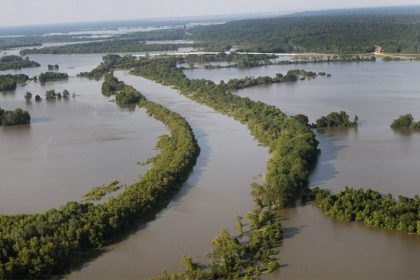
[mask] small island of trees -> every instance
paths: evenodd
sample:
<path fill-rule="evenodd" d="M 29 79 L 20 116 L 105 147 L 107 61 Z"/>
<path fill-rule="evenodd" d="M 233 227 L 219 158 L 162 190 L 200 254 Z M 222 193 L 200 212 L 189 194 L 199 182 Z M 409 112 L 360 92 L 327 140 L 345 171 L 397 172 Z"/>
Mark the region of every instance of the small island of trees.
<path fill-rule="evenodd" d="M 9 69 L 17 70 L 22 68 L 39 67 L 40 65 L 39 63 L 31 60 L 30 61 L 28 57 L 24 58 L 15 55 L 12 55 L 8 56 L 4 56 L 0 58 L 0 71 L 5 70 L 11 70 Z"/>
<path fill-rule="evenodd" d="M 355 116 L 353 121 L 350 121 L 350 117 L 349 116 L 346 112 L 342 111 L 340 112 L 333 112 L 327 115 L 322 117 L 316 121 L 315 127 L 318 128 L 322 128 L 343 127 L 357 127 L 358 125 L 358 116 Z"/>
<path fill-rule="evenodd" d="M 50 71 L 57 70 L 55 71 L 59 70 L 59 65 L 57 64 L 53 65 L 49 64 L 48 66 L 48 70 Z"/>
<path fill-rule="evenodd" d="M 28 81 L 29 79 L 30 78 L 26 75 L 22 74 L 11 75 L 13 74 L 9 74 L 5 75 L 0 75 L 0 91 L 15 90 L 17 86 L 17 83 L 24 83 Z"/>
<path fill-rule="evenodd" d="M 56 99 L 62 99 L 60 98 L 68 99 L 70 96 L 70 94 L 68 90 L 63 90 L 63 93 L 59 92 L 57 92 L 53 89 L 46 91 L 45 98 L 46 96 L 46 100 L 51 101 L 55 100 Z"/>
<path fill-rule="evenodd" d="M 26 111 L 25 111 L 20 108 L 18 108 L 13 111 L 7 111 L 0 108 L 0 125 L 5 126 L 10 126 L 19 125 L 30 124 L 31 119 L 30 114 Z"/>
<path fill-rule="evenodd" d="M 67 73 L 53 72 L 44 72 L 46 73 L 41 73 L 38 78 L 38 79 L 41 83 L 45 83 L 49 81 L 67 80 L 68 79 L 68 75 Z"/>
<path fill-rule="evenodd" d="M 410 233 L 416 233 L 420 235 L 420 222 L 418 218 L 420 206 L 420 198 L 418 195 L 411 198 L 400 196 L 396 199 L 390 194 L 384 196 L 378 192 L 369 189 L 365 190 L 361 189 L 353 189 L 346 187 L 344 190 L 335 195 L 326 190 L 316 188 L 312 191 L 315 205 L 322 209 L 328 216 L 333 217 L 342 221 L 353 222 L 363 222 L 370 226 Z"/>
<path fill-rule="evenodd" d="M 396 129 L 409 129 L 420 130 L 420 122 L 415 122 L 413 117 L 412 114 L 406 114 L 400 116 L 392 122 L 391 127 L 391 128 Z"/>

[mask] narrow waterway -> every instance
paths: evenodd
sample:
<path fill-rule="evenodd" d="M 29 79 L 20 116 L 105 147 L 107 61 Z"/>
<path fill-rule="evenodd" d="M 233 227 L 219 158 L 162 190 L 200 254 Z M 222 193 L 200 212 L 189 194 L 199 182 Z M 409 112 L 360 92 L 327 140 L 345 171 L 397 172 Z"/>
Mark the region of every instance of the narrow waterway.
<path fill-rule="evenodd" d="M 172 89 L 139 77 L 129 76 L 120 71 L 115 73 L 118 78 L 140 90 L 147 98 L 183 115 L 191 125 L 200 145 L 201 153 L 193 172 L 188 180 L 167 208 L 159 213 L 155 220 L 140 226 L 124 241 L 106 248 L 107 252 L 87 263 L 79 270 L 69 275 L 70 278 L 87 279 L 102 279 L 129 278 L 144 279 L 159 275 L 164 271 L 178 271 L 182 269 L 182 255 L 190 255 L 205 262 L 205 255 L 209 250 L 211 240 L 223 226 L 232 230 L 236 215 L 245 215 L 253 204 L 250 192 L 250 182 L 261 180 L 260 176 L 265 170 L 265 165 L 268 158 L 267 148 L 260 147 L 250 134 L 247 128 L 236 121 L 220 114 L 209 108 L 191 101 Z"/>

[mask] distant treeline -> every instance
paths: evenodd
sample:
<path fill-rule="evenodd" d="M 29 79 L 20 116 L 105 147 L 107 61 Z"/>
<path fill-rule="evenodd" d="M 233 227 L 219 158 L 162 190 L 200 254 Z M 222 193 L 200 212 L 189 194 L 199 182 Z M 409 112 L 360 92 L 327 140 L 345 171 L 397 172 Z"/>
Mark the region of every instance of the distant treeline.
<path fill-rule="evenodd" d="M 218 50 L 230 46 L 240 46 L 239 50 L 265 52 L 320 52 L 343 53 L 368 53 L 374 51 L 376 45 L 381 46 L 384 52 L 408 53 L 420 53 L 420 45 L 418 31 L 419 25 L 418 21 L 420 13 L 418 9 L 414 12 L 408 11 L 383 14 L 379 13 L 362 14 L 350 13 L 337 15 L 333 13 L 306 15 L 299 14 L 266 19 L 252 19 L 229 22 L 221 25 L 199 26 L 190 30 L 193 39 L 207 44 L 210 49 Z"/>
<path fill-rule="evenodd" d="M 13 74 L 8 74 L 6 75 L 0 75 L 0 91 L 15 90 L 17 86 L 17 83 L 24 83 L 29 80 L 29 77 L 27 75 L 21 74 L 11 75 Z"/>
<path fill-rule="evenodd" d="M 31 49 L 25 49 L 21 51 L 21 55 L 32 54 L 75 54 L 98 53 L 138 52 L 168 51 L 175 51 L 182 47 L 189 47 L 192 45 L 186 44 L 146 44 L 145 42 L 129 39 L 131 40 L 113 40 L 97 42 L 75 44 L 71 44 L 62 46 L 47 47 L 43 48 Z"/>
<path fill-rule="evenodd" d="M 27 57 L 25 59 L 19 56 L 11 55 L 10 56 L 6 56 L 0 57 L 0 71 L 2 70 L 6 70 L 13 69 L 15 70 L 23 68 L 35 67 L 39 67 L 40 65 L 39 63 L 31 60 Z"/>
<path fill-rule="evenodd" d="M 346 55 L 335 55 L 337 56 L 315 57 L 302 57 L 296 58 L 292 60 L 286 60 L 276 61 L 268 59 L 257 61 L 259 60 L 247 61 L 240 63 L 234 63 L 226 65 L 215 65 L 211 64 L 203 65 L 205 69 L 233 68 L 246 68 L 266 66 L 275 65 L 290 65 L 305 64 L 328 63 L 339 63 L 362 62 L 376 62 L 376 57 L 372 56 Z"/>
<path fill-rule="evenodd" d="M 31 118 L 30 114 L 26 111 L 25 111 L 20 108 L 15 109 L 14 111 L 10 111 L 4 110 L 0 107 L 0 126 L 12 126 L 17 125 L 30 124 Z M 0 276 L 1 278 L 1 274 L 0 272 Z"/>

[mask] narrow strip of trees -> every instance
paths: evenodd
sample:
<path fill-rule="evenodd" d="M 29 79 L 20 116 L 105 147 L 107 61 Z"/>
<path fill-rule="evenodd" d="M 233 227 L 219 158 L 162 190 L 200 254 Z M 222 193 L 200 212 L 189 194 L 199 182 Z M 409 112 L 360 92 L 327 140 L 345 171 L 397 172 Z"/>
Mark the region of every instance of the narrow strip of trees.
<path fill-rule="evenodd" d="M 118 188 L 114 185 L 91 191 L 86 196 L 87 201 L 82 203 L 76 202 L 70 202 L 57 209 L 51 209 L 43 213 L 6 216 L 0 214 L 0 279 L 11 279 L 46 278 L 63 274 L 73 265 L 79 263 L 86 258 L 91 250 L 104 246 L 124 231 L 130 228 L 140 219 L 149 217 L 164 207 L 172 196 L 187 178 L 195 163 L 199 153 L 199 147 L 192 131 L 186 120 L 179 115 L 158 104 L 149 101 L 142 97 L 139 105 L 147 110 L 148 114 L 166 125 L 172 134 L 160 136 L 157 146 L 160 153 L 148 161 L 153 165 L 145 174 L 134 183 L 124 187 L 118 195 L 110 197 L 106 202 L 93 204 L 90 200 L 100 198 L 104 192 L 109 193 Z"/>

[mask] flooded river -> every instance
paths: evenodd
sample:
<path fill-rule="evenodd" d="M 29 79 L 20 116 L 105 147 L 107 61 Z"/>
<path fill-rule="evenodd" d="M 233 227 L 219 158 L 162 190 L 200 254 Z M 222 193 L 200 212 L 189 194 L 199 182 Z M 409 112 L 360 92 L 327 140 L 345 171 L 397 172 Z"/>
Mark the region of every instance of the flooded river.
<path fill-rule="evenodd" d="M 253 204 L 250 192 L 250 182 L 261 180 L 258 175 L 265 171 L 265 164 L 268 159 L 268 151 L 257 143 L 250 135 L 246 127 L 232 119 L 224 116 L 207 107 L 197 104 L 182 96 L 174 90 L 139 77 L 127 76 L 117 71 L 116 76 L 139 90 L 149 99 L 159 103 L 183 115 L 191 125 L 200 145 L 201 152 L 193 172 L 187 182 L 165 210 L 161 212 L 155 220 L 142 226 L 125 240 L 106 249 L 108 252 L 87 264 L 82 269 L 71 274 L 70 278 L 84 279 L 88 278 L 103 279 L 127 278 L 144 279 L 161 274 L 164 270 L 177 271 L 182 269 L 182 255 L 190 255 L 205 262 L 205 254 L 210 250 L 210 242 L 223 226 L 232 229 L 237 215 L 245 215 Z"/>
<path fill-rule="evenodd" d="M 69 81 L 51 82 L 43 86 L 32 82 L 25 86 L 20 86 L 14 91 L 0 93 L 0 108 L 11 110 L 20 107 L 30 112 L 32 119 L 31 126 L 0 127 L 0 213 L 7 214 L 26 213 L 44 211 L 53 207 L 58 207 L 71 200 L 80 201 L 85 193 L 93 186 L 104 184 L 114 180 L 119 180 L 124 183 L 133 182 L 147 167 L 138 167 L 137 162 L 145 160 L 157 153 L 154 149 L 157 137 L 168 132 L 161 123 L 149 117 L 144 110 L 130 110 L 120 108 L 101 93 L 101 82 L 91 81 L 74 77 L 75 73 L 81 69 L 89 70 L 96 66 L 90 59 L 85 60 L 85 56 L 59 56 L 52 58 L 46 56 L 38 59 L 42 64 L 59 63 L 63 70 L 71 68 Z M 67 89 L 76 96 L 67 100 L 45 101 L 45 90 L 54 89 L 58 92 Z M 34 95 L 38 94 L 44 98 L 42 102 L 25 102 L 24 95 L 28 90 Z M 21 71 L 25 73 L 41 71 L 40 67 Z"/>
<path fill-rule="evenodd" d="M 411 196 L 420 194 L 420 175 L 419 171 L 420 134 L 406 134 L 395 132 L 388 127 L 393 119 L 404 113 L 412 113 L 416 119 L 420 120 L 420 83 L 417 76 L 420 71 L 420 63 L 414 62 L 315 64 L 287 66 L 271 66 L 241 70 L 232 68 L 213 70 L 199 69 L 185 72 L 191 78 L 205 78 L 217 81 L 248 76 L 273 75 L 297 68 L 319 72 L 324 71 L 333 75 L 329 79 L 321 77 L 314 80 L 250 88 L 238 91 L 237 94 L 274 105 L 289 114 L 307 114 L 312 122 L 332 111 L 346 110 L 351 116 L 359 115 L 360 128 L 347 130 L 337 129 L 318 133 L 318 138 L 322 152 L 317 165 L 310 179 L 310 186 L 322 185 L 335 192 L 340 191 L 344 186 L 357 187 L 371 187 L 381 192 Z M 283 211 L 286 238 L 279 254 L 282 269 L 264 278 L 271 279 L 309 278 L 330 279 L 344 278 L 409 279 L 419 278 L 420 273 L 420 237 L 370 228 L 363 225 L 334 222 L 311 205 Z"/>
<path fill-rule="evenodd" d="M 30 58 L 40 62 L 42 67 L 22 71 L 32 76 L 46 70 L 46 64 L 60 64 L 60 70 L 70 73 L 69 81 L 49 83 L 45 86 L 31 83 L 14 91 L 0 94 L 0 107 L 10 109 L 21 107 L 30 111 L 33 119 L 31 127 L 0 128 L 0 213 L 13 213 L 39 211 L 58 206 L 69 200 L 79 200 L 90 187 L 117 179 L 127 182 L 133 181 L 143 171 L 135 164 L 153 155 L 156 137 L 168 132 L 162 124 L 146 116 L 143 110 L 132 111 L 120 108 L 100 93 L 100 82 L 75 78 L 76 73 L 90 70 L 101 61 L 101 55 L 58 56 L 38 55 Z M 288 114 L 305 113 L 312 121 L 332 111 L 346 110 L 351 116 L 359 115 L 360 128 L 345 130 L 330 130 L 317 133 L 322 152 L 317 165 L 310 179 L 310 186 L 322 185 L 336 193 L 346 185 L 352 187 L 371 187 L 385 193 L 400 194 L 410 196 L 420 193 L 419 172 L 420 134 L 403 134 L 392 131 L 389 126 L 393 119 L 404 113 L 411 113 L 420 121 L 420 83 L 415 75 L 420 72 L 420 62 L 378 62 L 376 63 L 324 64 L 262 67 L 243 70 L 233 69 L 197 69 L 186 73 L 191 78 L 204 78 L 217 81 L 248 76 L 270 75 L 296 68 L 331 73 L 331 78 L 320 77 L 314 80 L 258 87 L 241 90 L 237 94 L 275 105 Z M 191 176 L 166 209 L 160 212 L 154 220 L 139 226 L 120 242 L 106 248 L 103 253 L 66 277 L 77 279 L 106 279 L 125 278 L 146 279 L 164 272 L 181 270 L 182 255 L 190 255 L 203 262 L 210 247 L 210 242 L 222 226 L 232 229 L 236 215 L 244 215 L 253 206 L 249 186 L 251 182 L 260 180 L 268 157 L 268 150 L 259 146 L 245 126 L 204 106 L 191 101 L 174 90 L 139 77 L 134 77 L 118 70 L 117 77 L 141 91 L 147 98 L 182 114 L 191 125 L 202 150 Z M 353 278 L 417 278 L 420 274 L 420 237 L 400 233 L 373 229 L 363 225 L 337 222 L 326 217 L 314 206 L 302 206 L 282 211 L 285 239 L 279 250 L 280 270 L 263 277 L 267 279 L 314 278 L 322 279 Z M 53 102 L 25 103 L 23 96 L 26 91 L 42 95 L 51 88 L 61 91 L 66 88 L 78 95 L 73 99 Z"/>

